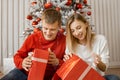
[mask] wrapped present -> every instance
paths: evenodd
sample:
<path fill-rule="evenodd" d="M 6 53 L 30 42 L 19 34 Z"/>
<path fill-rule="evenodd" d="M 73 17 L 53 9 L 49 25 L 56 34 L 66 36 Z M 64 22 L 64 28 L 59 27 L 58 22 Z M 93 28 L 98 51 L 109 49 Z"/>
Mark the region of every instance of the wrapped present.
<path fill-rule="evenodd" d="M 44 50 L 39 49 L 35 49 L 32 57 L 32 65 L 28 75 L 28 80 L 43 80 L 44 78 L 44 76 L 47 64 L 49 55 L 49 52 Z"/>
<path fill-rule="evenodd" d="M 103 77 L 95 70 L 84 61 L 77 56 L 75 55 L 73 55 L 69 60 L 65 61 L 62 65 L 57 71 L 54 77 L 52 78 L 55 79 L 57 74 L 58 77 L 59 75 L 59 78 L 57 77 L 58 80 L 105 80 L 104 77 Z"/>

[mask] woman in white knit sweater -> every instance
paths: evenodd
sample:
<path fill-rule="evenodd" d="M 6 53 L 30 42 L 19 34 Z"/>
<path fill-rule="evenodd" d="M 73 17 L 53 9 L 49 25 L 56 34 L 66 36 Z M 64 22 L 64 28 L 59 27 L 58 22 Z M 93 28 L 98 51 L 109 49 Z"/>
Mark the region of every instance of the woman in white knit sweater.
<path fill-rule="evenodd" d="M 77 13 L 73 14 L 68 20 L 67 25 L 66 31 L 67 29 L 66 40 L 66 44 L 67 42 L 66 49 L 66 54 L 64 60 L 69 59 L 70 55 L 71 57 L 73 52 L 75 54 L 78 56 L 88 63 L 92 67 L 103 76 L 107 79 L 105 80 L 119 80 L 119 78 L 117 76 L 113 75 L 106 75 L 104 74 L 107 68 L 108 68 L 109 62 L 109 53 L 108 46 L 106 38 L 102 35 L 99 35 L 95 34 L 91 31 L 91 27 L 90 27 L 88 22 L 87 21 L 84 17 Z"/>

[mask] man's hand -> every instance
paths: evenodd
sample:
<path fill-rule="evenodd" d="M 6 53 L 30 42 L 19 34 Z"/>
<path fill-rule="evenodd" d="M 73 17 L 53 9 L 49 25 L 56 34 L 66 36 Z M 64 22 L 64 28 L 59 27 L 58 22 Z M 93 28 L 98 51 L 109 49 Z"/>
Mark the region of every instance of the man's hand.
<path fill-rule="evenodd" d="M 29 71 L 29 67 L 30 68 L 32 63 L 31 56 L 26 57 L 23 61 L 22 64 L 23 69 L 26 69 L 24 70 Z"/>
<path fill-rule="evenodd" d="M 48 49 L 49 55 L 48 64 L 50 64 L 54 66 L 57 66 L 59 63 L 58 57 L 57 59 L 55 54 L 54 53 L 54 51 L 53 53 L 49 47 Z"/>

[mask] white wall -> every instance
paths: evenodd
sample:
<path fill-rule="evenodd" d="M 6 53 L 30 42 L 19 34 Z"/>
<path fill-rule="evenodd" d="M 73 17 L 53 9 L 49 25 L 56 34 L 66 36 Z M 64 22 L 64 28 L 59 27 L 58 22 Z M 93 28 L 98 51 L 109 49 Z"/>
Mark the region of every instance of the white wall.
<path fill-rule="evenodd" d="M 110 56 L 110 66 L 113 67 L 119 67 L 120 69 L 120 41 L 119 43 L 120 39 L 119 33 L 120 29 L 120 9 L 119 11 L 120 7 L 120 0 L 90 0 L 91 6 L 92 4 L 93 13 L 92 18 L 95 25 L 96 31 L 98 33 L 104 34 L 107 38 L 109 44 Z"/>
<path fill-rule="evenodd" d="M 20 36 L 24 30 L 25 28 L 26 27 L 27 27 L 25 18 L 28 12 L 29 4 L 29 0 L 0 0 L 0 66 L 3 66 L 3 58 L 7 57 L 11 57 L 21 45 L 22 41 L 23 43 L 24 37 L 20 37 Z"/>
<path fill-rule="evenodd" d="M 29 1 L 33 1 L 31 0 L 0 0 L 0 66 L 2 66 L 2 61 L 3 57 L 9 57 L 14 54 L 19 47 L 20 47 L 22 42 L 23 42 L 24 38 L 20 36 L 27 25 L 26 22 L 25 18 L 28 12 L 29 8 Z M 120 0 L 88 0 L 89 2 L 92 6 L 92 11 L 93 11 L 92 15 L 92 19 L 95 25 L 96 31 L 96 33 L 100 33 L 105 35 L 107 37 L 109 45 L 110 51 L 110 66 L 115 67 L 117 66 L 120 67 L 120 41 L 119 43 L 120 39 L 119 35 L 120 27 L 120 9 L 119 11 L 120 5 Z"/>

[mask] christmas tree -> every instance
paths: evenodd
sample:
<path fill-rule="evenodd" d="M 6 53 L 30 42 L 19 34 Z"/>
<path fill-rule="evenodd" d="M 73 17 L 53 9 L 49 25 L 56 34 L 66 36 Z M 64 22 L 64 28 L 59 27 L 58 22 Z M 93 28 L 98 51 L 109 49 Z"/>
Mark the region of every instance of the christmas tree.
<path fill-rule="evenodd" d="M 90 22 L 91 20 L 90 15 L 91 17 L 91 7 L 92 6 L 88 5 L 88 1 L 86 0 L 37 0 L 39 1 L 34 1 L 30 2 L 30 9 L 29 13 L 26 18 L 28 23 L 29 28 L 28 26 L 27 30 L 26 28 L 23 34 L 26 35 L 31 34 L 31 33 L 39 31 L 41 28 L 41 18 L 42 12 L 46 9 L 51 8 L 55 8 L 56 10 L 61 12 L 62 16 L 62 28 L 61 28 L 64 32 L 65 28 L 66 21 L 68 17 L 69 16 L 74 13 L 79 13 L 83 16 Z"/>

